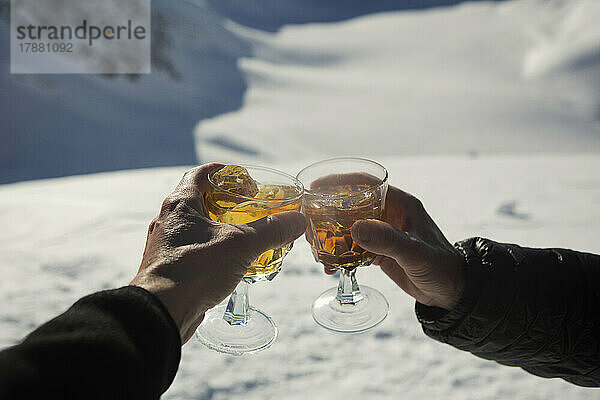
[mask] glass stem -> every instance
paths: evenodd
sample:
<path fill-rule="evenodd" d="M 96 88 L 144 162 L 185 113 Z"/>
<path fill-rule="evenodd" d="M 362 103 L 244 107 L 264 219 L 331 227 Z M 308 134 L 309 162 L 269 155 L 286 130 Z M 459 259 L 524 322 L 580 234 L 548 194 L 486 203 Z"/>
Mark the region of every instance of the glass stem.
<path fill-rule="evenodd" d="M 364 297 L 361 292 L 355 276 L 356 269 L 349 271 L 345 269 L 340 269 L 340 277 L 336 299 L 342 304 L 355 304 L 364 299 Z"/>
<path fill-rule="evenodd" d="M 248 322 L 249 316 L 249 301 L 248 294 L 249 284 L 243 281 L 241 281 L 236 288 L 230 297 L 226 310 L 223 317 L 224 320 L 231 325 L 244 325 Z"/>

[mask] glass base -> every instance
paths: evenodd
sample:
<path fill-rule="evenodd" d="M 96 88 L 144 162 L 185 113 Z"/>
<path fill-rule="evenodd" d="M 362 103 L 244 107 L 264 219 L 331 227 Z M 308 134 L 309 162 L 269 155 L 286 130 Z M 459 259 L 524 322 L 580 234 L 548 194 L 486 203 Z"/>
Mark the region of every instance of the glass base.
<path fill-rule="evenodd" d="M 342 304 L 337 300 L 338 288 L 334 287 L 324 292 L 313 302 L 312 309 L 312 315 L 316 323 L 325 328 L 338 333 L 358 333 L 363 332 L 374 327 L 383 321 L 387 316 L 389 305 L 384 296 L 378 291 L 370 287 L 360 285 L 360 291 L 365 298 L 353 304 Z"/>
<path fill-rule="evenodd" d="M 209 348 L 216 351 L 233 355 L 240 355 L 259 351 L 270 347 L 277 337 L 278 332 L 277 328 L 272 319 L 261 311 L 249 306 L 249 318 L 247 324 L 232 325 L 224 320 L 223 316 L 227 306 L 225 303 L 217 306 L 206 312 L 204 319 L 195 332 L 195 337 L 202 343 Z"/>

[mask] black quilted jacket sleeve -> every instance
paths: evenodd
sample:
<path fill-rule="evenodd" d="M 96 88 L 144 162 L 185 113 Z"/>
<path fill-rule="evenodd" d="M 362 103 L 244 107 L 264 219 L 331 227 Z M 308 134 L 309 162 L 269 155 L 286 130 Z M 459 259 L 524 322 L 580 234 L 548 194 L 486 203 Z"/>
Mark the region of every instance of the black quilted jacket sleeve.
<path fill-rule="evenodd" d="M 424 331 L 428 336 L 480 357 L 511 366 L 518 366 L 531 373 L 543 377 L 559 377 L 580 386 L 600 386 L 600 256 L 562 249 L 538 249 L 526 248 L 511 244 L 503 244 L 480 238 L 472 238 L 456 244 L 466 257 L 466 288 L 456 308 L 450 312 L 416 303 L 416 313 Z"/>
<path fill-rule="evenodd" d="M 181 342 L 178 330 L 167 310 L 158 298 L 140 287 L 129 286 L 118 289 L 99 292 L 82 298 L 65 312 L 35 330 L 21 343 L 0 352 L 0 399 L 109 399 L 146 400 L 157 399 L 169 386 L 173 380 L 179 364 Z"/>

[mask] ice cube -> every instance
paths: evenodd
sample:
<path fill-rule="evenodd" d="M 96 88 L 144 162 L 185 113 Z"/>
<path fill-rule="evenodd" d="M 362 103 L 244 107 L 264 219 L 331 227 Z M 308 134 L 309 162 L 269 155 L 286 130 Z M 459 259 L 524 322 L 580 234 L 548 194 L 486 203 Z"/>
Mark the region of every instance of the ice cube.
<path fill-rule="evenodd" d="M 240 203 L 236 205 L 225 213 L 220 221 L 220 222 L 232 224 L 240 224 L 252 222 L 264 217 L 270 214 L 268 206 L 260 201 L 251 200 Z"/>
<path fill-rule="evenodd" d="M 285 199 L 286 195 L 286 187 L 278 185 L 260 185 L 258 192 L 255 196 L 255 198 L 265 200 L 281 200 Z"/>
<path fill-rule="evenodd" d="M 212 175 L 212 182 L 219 188 L 235 194 L 253 198 L 259 191 L 256 181 L 251 177 L 247 170 L 243 167 L 235 165 L 227 165 Z"/>

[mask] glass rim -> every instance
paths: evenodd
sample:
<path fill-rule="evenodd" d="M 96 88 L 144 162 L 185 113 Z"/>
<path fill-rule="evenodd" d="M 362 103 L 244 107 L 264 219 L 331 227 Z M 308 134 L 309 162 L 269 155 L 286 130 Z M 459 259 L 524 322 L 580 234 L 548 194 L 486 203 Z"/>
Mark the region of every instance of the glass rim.
<path fill-rule="evenodd" d="M 380 163 L 376 161 L 359 157 L 335 157 L 315 162 L 305 167 L 298 172 L 295 178 L 303 185 L 299 178 L 302 173 L 308 169 L 320 164 L 335 161 L 360 161 L 369 163 L 379 167 L 384 171 L 384 176 L 379 183 L 371 185 L 368 188 L 340 195 L 321 193 L 315 193 L 308 189 L 304 188 L 304 192 L 316 197 L 339 198 L 351 197 L 373 190 L 382 186 L 387 183 L 389 174 L 386 168 Z"/>
<path fill-rule="evenodd" d="M 264 203 L 273 203 L 292 202 L 302 198 L 305 189 L 300 180 L 289 174 L 273 168 L 248 164 L 225 164 L 222 168 L 212 171 L 208 174 L 207 179 L 210 185 L 216 190 L 237 198 Z M 246 169 L 253 169 L 265 171 L 289 178 L 298 192 L 297 196 L 287 197 L 283 199 L 259 199 L 252 197 L 246 196 L 231 192 L 216 185 L 212 180 L 212 175 L 223 168 L 230 165 L 233 165 L 242 167 Z"/>

